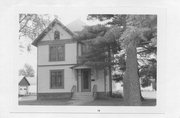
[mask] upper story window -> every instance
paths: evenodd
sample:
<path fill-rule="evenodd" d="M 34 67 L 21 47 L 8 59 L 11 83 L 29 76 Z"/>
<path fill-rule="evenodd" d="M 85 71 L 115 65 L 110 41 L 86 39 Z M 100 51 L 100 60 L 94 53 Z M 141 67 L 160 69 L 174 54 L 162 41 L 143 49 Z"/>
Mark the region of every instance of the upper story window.
<path fill-rule="evenodd" d="M 54 33 L 54 40 L 59 40 L 60 38 L 60 32 L 56 30 Z"/>
<path fill-rule="evenodd" d="M 65 59 L 65 46 L 63 45 L 50 45 L 49 50 L 49 60 L 52 61 L 64 61 Z"/>
<path fill-rule="evenodd" d="M 84 45 L 85 44 L 81 45 L 81 54 L 83 55 L 87 53 L 88 53 L 89 49 L 90 51 L 90 46 L 86 44 Z"/>

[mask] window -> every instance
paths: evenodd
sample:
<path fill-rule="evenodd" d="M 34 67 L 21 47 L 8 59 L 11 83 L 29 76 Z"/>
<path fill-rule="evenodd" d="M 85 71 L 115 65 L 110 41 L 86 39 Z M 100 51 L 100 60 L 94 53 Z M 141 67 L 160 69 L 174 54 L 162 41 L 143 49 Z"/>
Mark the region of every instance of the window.
<path fill-rule="evenodd" d="M 52 61 L 64 61 L 65 59 L 65 46 L 63 45 L 51 45 L 49 49 L 49 60 Z"/>
<path fill-rule="evenodd" d="M 59 40 L 60 38 L 60 32 L 56 30 L 54 33 L 54 40 Z"/>
<path fill-rule="evenodd" d="M 82 45 L 82 55 L 86 54 L 86 52 L 87 54 L 89 49 L 90 49 L 89 45 Z"/>
<path fill-rule="evenodd" d="M 64 70 L 51 70 L 50 73 L 50 88 L 53 89 L 64 88 Z"/>

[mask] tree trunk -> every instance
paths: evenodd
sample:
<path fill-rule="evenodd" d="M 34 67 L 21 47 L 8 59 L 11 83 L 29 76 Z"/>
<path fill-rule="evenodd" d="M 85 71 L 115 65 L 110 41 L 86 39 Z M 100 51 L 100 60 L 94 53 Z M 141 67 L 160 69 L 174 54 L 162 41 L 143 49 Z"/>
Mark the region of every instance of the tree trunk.
<path fill-rule="evenodd" d="M 130 106 L 140 106 L 141 104 L 140 87 L 138 86 L 140 86 L 138 73 L 137 56 L 136 44 L 134 40 L 132 41 L 128 44 L 128 45 L 126 49 L 126 56 L 127 54 L 126 61 L 126 69 L 124 83 L 124 98 L 125 104 L 129 105 Z"/>
<path fill-rule="evenodd" d="M 139 83 L 140 95 L 141 101 L 144 101 L 145 100 L 143 96 L 142 97 L 141 87 Z"/>
<path fill-rule="evenodd" d="M 108 68 L 109 72 L 109 95 L 112 96 L 112 73 L 111 66 L 110 64 Z M 111 49 L 109 44 L 108 49 L 108 62 L 111 63 Z"/>

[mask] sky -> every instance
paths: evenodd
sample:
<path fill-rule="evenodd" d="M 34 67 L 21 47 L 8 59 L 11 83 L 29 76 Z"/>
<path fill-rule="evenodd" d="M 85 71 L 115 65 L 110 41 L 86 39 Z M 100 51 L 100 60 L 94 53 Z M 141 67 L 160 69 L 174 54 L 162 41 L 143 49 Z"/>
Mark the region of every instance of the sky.
<path fill-rule="evenodd" d="M 92 25 L 104 23 L 105 22 L 101 22 L 97 20 L 87 20 L 87 18 L 88 14 L 83 14 L 81 13 L 77 14 L 79 13 L 73 14 L 72 15 L 72 11 L 71 13 L 59 14 L 57 14 L 59 20 L 65 25 L 67 25 L 72 22 L 78 19 L 82 21 L 83 22 L 88 25 Z"/>

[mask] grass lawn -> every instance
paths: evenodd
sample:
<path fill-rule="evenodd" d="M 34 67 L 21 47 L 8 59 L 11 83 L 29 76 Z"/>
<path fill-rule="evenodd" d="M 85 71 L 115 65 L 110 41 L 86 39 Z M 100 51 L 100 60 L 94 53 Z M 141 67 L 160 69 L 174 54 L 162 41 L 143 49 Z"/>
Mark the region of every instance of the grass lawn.
<path fill-rule="evenodd" d="M 45 106 L 49 105 L 56 106 L 54 105 L 62 106 L 60 105 L 65 106 L 125 106 L 124 101 L 123 103 L 123 99 L 119 98 L 111 98 L 97 99 L 93 101 L 89 102 L 77 101 L 73 101 L 69 99 L 53 100 L 27 100 L 27 97 L 26 100 L 21 100 L 19 101 L 19 105 L 45 105 Z M 154 99 L 146 99 L 142 102 L 142 106 L 155 106 L 156 104 L 156 100 Z"/>
<path fill-rule="evenodd" d="M 119 98 L 111 98 L 109 97 L 101 99 L 97 99 L 93 101 L 88 102 L 86 101 L 73 100 L 67 99 L 51 100 L 37 100 L 37 97 L 32 95 L 31 96 L 27 96 L 19 97 L 19 105 L 43 105 L 48 106 L 46 105 L 56 106 L 54 105 L 58 106 L 62 106 L 60 105 L 65 106 L 125 106 L 124 101 L 123 103 L 123 99 Z M 156 92 L 154 91 L 142 91 L 142 96 L 146 99 L 142 102 L 142 106 L 155 106 L 156 104 Z"/>
<path fill-rule="evenodd" d="M 98 99 L 94 101 L 86 103 L 85 103 L 81 106 L 126 106 L 123 101 L 123 99 L 115 98 L 111 98 L 107 99 Z M 146 99 L 142 102 L 142 106 L 155 106 L 156 104 L 156 100 L 154 99 Z"/>
<path fill-rule="evenodd" d="M 69 105 L 69 101 L 71 100 L 68 99 L 63 99 L 59 100 L 31 100 L 23 101 L 19 101 L 19 105 L 43 105 L 47 106 L 48 104 L 48 106 L 53 105 L 51 106 L 60 105 Z"/>

